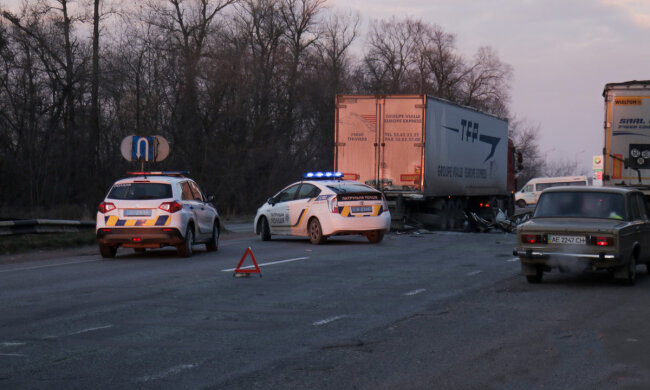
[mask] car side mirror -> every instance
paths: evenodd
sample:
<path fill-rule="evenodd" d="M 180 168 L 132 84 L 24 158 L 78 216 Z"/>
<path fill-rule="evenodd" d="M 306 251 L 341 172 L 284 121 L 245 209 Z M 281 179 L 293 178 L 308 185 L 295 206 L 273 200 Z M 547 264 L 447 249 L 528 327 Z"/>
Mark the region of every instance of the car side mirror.
<path fill-rule="evenodd" d="M 268 198 L 267 203 L 271 205 L 272 207 L 275 203 L 276 205 L 276 202 L 274 198 L 273 197 L 269 197 L 271 198 Z"/>
<path fill-rule="evenodd" d="M 214 202 L 215 198 L 215 196 L 213 195 L 209 195 L 207 198 L 207 202 L 211 203 Z"/>

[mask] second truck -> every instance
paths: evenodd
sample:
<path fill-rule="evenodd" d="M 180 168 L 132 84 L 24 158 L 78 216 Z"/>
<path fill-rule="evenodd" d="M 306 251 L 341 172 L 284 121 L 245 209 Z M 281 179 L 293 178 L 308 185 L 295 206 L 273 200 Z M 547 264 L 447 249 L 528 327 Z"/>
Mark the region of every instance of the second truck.
<path fill-rule="evenodd" d="M 467 107 L 425 95 L 338 95 L 336 100 L 335 153 L 334 158 L 335 170 L 343 172 L 346 178 L 359 180 L 380 189 L 386 195 L 395 223 L 414 221 L 419 224 L 444 229 L 454 229 L 465 225 L 466 215 L 474 213 L 487 220 L 493 219 L 498 210 L 512 213 L 515 187 L 514 147 L 508 137 L 508 122 L 504 119 Z"/>

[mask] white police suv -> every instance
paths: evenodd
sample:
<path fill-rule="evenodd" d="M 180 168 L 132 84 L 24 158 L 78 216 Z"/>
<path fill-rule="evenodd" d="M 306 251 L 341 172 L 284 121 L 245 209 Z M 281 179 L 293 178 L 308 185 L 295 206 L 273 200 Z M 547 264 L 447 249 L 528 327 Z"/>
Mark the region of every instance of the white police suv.
<path fill-rule="evenodd" d="M 316 172 L 305 174 L 302 180 L 287 187 L 269 199 L 258 209 L 254 222 L 255 233 L 261 235 L 262 240 L 270 240 L 272 235 L 288 235 L 302 237 L 309 237 L 312 243 L 321 244 L 330 236 L 335 235 L 358 234 L 365 235 L 371 244 L 381 242 L 385 233 L 389 231 L 391 218 L 386 201 L 382 193 L 373 188 L 359 182 L 343 180 L 343 174 L 339 172 Z"/>
<path fill-rule="evenodd" d="M 96 232 L 101 256 L 109 258 L 114 257 L 118 247 L 133 248 L 137 251 L 143 251 L 147 248 L 159 248 L 165 246 L 175 246 L 180 256 L 191 257 L 194 244 L 204 243 L 208 251 L 218 250 L 219 228 L 219 216 L 215 207 L 211 204 L 213 197 L 206 197 L 194 181 L 186 177 L 187 172 L 133 172 L 131 177 L 119 180 L 113 184 L 104 201 L 99 204 L 96 222 Z"/>

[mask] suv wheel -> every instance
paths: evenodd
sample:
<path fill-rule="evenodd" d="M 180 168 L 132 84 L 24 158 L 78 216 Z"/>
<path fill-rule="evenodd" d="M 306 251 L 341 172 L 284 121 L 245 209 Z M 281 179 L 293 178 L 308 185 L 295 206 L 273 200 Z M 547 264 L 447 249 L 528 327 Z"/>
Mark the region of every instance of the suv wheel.
<path fill-rule="evenodd" d="M 218 249 L 219 230 L 219 226 L 217 221 L 214 222 L 212 236 L 210 241 L 206 243 L 206 251 L 217 251 Z"/>
<path fill-rule="evenodd" d="M 105 258 L 114 258 L 116 254 L 117 250 L 117 246 L 114 246 L 99 244 L 99 248 L 101 256 Z"/>
<path fill-rule="evenodd" d="M 177 251 L 179 256 L 184 257 L 188 257 L 192 256 L 193 251 L 192 250 L 194 243 L 194 235 L 192 226 L 188 225 L 185 236 L 185 241 L 181 244 L 177 246 Z"/>

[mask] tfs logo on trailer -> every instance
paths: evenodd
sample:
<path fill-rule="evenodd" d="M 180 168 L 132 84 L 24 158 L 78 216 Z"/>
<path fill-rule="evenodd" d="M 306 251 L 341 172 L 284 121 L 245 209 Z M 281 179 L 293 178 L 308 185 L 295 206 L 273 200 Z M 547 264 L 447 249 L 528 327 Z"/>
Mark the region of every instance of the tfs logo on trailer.
<path fill-rule="evenodd" d="M 487 135 L 479 133 L 479 123 L 464 119 L 461 119 L 460 124 L 460 128 L 451 127 L 442 125 L 442 127 L 460 134 L 461 141 L 470 142 L 474 143 L 478 137 L 479 142 L 483 142 L 491 146 L 490 152 L 484 161 L 484 162 L 490 159 L 494 155 L 496 148 L 499 143 L 501 138 Z"/>

